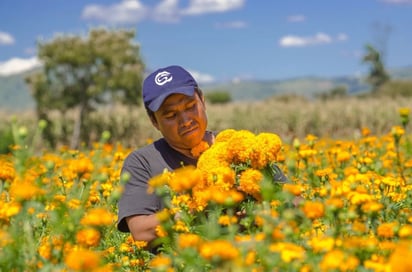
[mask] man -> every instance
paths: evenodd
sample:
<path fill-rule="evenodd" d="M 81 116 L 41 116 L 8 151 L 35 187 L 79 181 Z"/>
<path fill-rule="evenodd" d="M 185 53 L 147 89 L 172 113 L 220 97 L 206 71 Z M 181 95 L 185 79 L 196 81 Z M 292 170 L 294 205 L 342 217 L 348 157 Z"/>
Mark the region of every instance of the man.
<path fill-rule="evenodd" d="M 175 65 L 159 69 L 148 76 L 143 83 L 143 101 L 150 119 L 154 127 L 159 130 L 163 137 L 151 144 L 133 152 L 126 158 L 121 173 L 128 173 L 131 177 L 125 185 L 123 194 L 119 202 L 118 229 L 124 232 L 130 232 L 135 240 L 151 242 L 156 238 L 155 229 L 159 222 L 155 214 L 164 207 L 161 198 L 154 194 L 147 194 L 148 182 L 151 178 L 160 174 L 166 169 L 172 171 L 184 165 L 196 165 L 198 158 L 191 155 L 191 149 L 199 144 L 202 140 L 208 142 L 209 146 L 214 142 L 214 134 L 207 130 L 207 117 L 204 97 L 195 80 L 184 68 Z M 286 177 L 279 171 L 280 175 L 275 180 L 286 181 Z"/>
<path fill-rule="evenodd" d="M 147 194 L 148 182 L 151 178 L 160 174 L 166 169 L 171 171 L 185 165 L 196 165 L 197 159 L 189 152 L 203 140 L 212 145 L 214 137 L 212 132 L 206 131 L 207 125 L 207 117 L 204 97 L 196 82 L 189 72 L 179 66 L 171 66 L 159 69 L 148 76 L 143 83 L 143 101 L 150 119 L 154 127 L 160 131 L 163 137 L 151 144 L 133 152 L 126 159 L 121 172 L 130 174 L 130 179 L 125 185 L 124 192 L 119 202 L 119 213 L 118 230 L 125 232 L 130 232 L 135 240 L 150 242 L 156 238 L 155 229 L 159 222 L 156 217 L 155 213 L 163 208 L 163 204 L 160 198 L 154 194 Z"/>

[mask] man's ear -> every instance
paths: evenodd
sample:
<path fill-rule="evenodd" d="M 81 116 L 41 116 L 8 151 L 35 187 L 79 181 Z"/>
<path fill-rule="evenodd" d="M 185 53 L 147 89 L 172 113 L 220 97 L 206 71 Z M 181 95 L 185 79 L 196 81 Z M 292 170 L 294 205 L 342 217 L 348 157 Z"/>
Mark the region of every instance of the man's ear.
<path fill-rule="evenodd" d="M 157 130 L 159 130 L 159 126 L 155 116 L 153 115 L 155 114 L 149 116 L 149 117 L 152 124 Z"/>

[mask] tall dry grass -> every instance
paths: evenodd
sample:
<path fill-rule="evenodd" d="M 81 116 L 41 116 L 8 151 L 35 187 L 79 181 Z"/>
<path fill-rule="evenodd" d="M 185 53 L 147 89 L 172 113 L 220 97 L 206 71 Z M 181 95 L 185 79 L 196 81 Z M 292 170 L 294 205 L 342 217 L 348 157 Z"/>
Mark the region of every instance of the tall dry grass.
<path fill-rule="evenodd" d="M 350 139 L 359 135 L 362 128 L 366 127 L 370 129 L 373 134 L 380 135 L 390 132 L 391 127 L 395 124 L 399 124 L 399 108 L 412 108 L 412 98 L 400 98 L 370 97 L 366 98 L 350 97 L 323 101 L 319 100 L 308 100 L 298 97 L 288 98 L 276 96 L 268 100 L 251 102 L 237 102 L 221 105 L 207 104 L 209 129 L 219 131 L 227 128 L 240 129 L 246 129 L 256 133 L 264 131 L 276 133 L 286 142 L 291 142 L 294 137 L 302 138 L 311 133 L 319 137 Z M 119 142 L 126 146 L 140 146 L 145 144 L 148 139 L 155 139 L 161 136 L 152 126 L 143 107 L 126 108 L 120 106 L 100 108 L 92 114 L 88 126 L 91 141 L 98 140 L 102 132 L 106 130 L 111 131 L 112 141 Z M 0 118 L 4 121 L 0 125 L 1 130 L 15 118 L 20 124 L 26 125 L 30 132 L 37 125 L 36 118 L 33 112 L 28 111 L 17 114 L 11 114 L 6 112 L 0 113 Z M 68 120 L 62 122 L 60 114 L 52 116 L 55 123 L 55 132 L 59 139 L 63 139 L 66 133 L 70 133 L 73 121 L 69 113 Z M 63 131 L 63 122 L 67 131 Z"/>

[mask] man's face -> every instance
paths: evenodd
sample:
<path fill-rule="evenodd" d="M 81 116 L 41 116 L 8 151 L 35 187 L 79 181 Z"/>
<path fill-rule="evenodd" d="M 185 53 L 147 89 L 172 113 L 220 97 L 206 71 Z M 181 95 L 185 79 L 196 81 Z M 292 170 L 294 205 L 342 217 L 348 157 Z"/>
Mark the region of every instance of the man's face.
<path fill-rule="evenodd" d="M 200 97 L 198 93 L 193 96 L 188 96 L 181 94 L 174 94 L 167 97 L 159 109 L 159 110 L 154 113 L 155 120 L 152 120 L 154 125 L 162 134 L 170 146 L 184 154 L 190 155 L 190 150 L 201 142 L 204 136 L 207 125 L 207 117 L 203 97 Z"/>

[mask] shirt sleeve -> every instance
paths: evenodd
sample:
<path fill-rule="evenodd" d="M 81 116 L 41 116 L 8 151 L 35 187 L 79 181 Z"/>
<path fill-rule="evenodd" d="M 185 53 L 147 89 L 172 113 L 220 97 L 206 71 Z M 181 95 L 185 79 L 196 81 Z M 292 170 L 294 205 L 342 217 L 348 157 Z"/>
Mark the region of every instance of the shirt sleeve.
<path fill-rule="evenodd" d="M 135 151 L 126 158 L 121 171 L 121 175 L 127 173 L 129 176 L 129 180 L 125 183 L 123 192 L 118 204 L 118 222 L 117 229 L 123 232 L 128 232 L 130 231 L 126 222 L 126 217 L 133 215 L 148 215 L 156 213 L 157 211 L 161 209 L 161 199 L 154 193 L 148 193 L 148 182 L 153 175 L 149 163 L 145 157 Z"/>
<path fill-rule="evenodd" d="M 272 169 L 273 181 L 277 183 L 290 183 L 289 179 L 285 176 L 281 169 L 275 164 L 272 164 Z"/>

